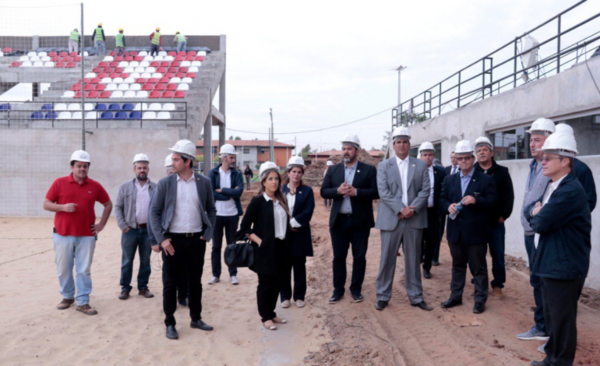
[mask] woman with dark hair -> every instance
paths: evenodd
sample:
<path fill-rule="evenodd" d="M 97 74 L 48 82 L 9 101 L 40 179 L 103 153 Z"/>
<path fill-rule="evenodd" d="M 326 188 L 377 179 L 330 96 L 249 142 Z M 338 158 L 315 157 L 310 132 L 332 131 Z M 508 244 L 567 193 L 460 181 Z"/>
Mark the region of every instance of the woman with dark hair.
<path fill-rule="evenodd" d="M 261 187 L 258 195 L 253 198 L 247 208 L 236 237 L 248 238 L 255 244 L 255 263 L 250 269 L 257 273 L 258 277 L 257 298 L 258 311 L 262 322 L 266 329 L 273 330 L 277 329 L 276 323 L 282 324 L 288 321 L 276 316 L 275 309 L 280 289 L 283 283 L 290 253 L 290 247 L 287 237 L 290 231 L 289 222 L 289 211 L 286 199 L 281 190 L 281 178 L 278 167 L 272 162 L 267 162 L 260 165 L 259 176 L 261 180 Z"/>
<path fill-rule="evenodd" d="M 312 239 L 311 234 L 310 223 L 315 207 L 314 193 L 311 187 L 303 185 L 302 180 L 305 166 L 302 157 L 291 157 L 288 163 L 287 175 L 289 179 L 289 183 L 283 185 L 282 191 L 286 196 L 291 218 L 290 223 L 291 231 L 289 236 L 291 248 L 291 254 L 286 271 L 283 285 L 280 294 L 281 301 L 283 309 L 289 307 L 292 296 L 291 273 L 293 268 L 294 287 L 293 292 L 293 299 L 297 307 L 301 308 L 305 306 L 305 296 L 307 287 L 306 272 L 306 256 L 313 256 Z"/>
<path fill-rule="evenodd" d="M 251 180 L 253 176 L 253 173 L 248 164 L 246 167 L 244 171 L 244 173 L 246 180 L 247 187 L 246 188 L 247 190 L 251 190 Z"/>

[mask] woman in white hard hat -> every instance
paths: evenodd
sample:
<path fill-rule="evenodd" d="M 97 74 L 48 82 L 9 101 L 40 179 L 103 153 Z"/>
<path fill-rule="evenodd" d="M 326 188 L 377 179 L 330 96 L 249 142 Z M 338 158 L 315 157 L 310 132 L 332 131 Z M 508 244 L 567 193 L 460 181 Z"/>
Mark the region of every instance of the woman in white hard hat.
<path fill-rule="evenodd" d="M 293 294 L 293 299 L 297 307 L 301 308 L 305 306 L 305 297 L 307 285 L 306 278 L 306 257 L 312 257 L 313 253 L 310 223 L 315 206 L 314 195 L 312 188 L 303 184 L 302 179 L 305 167 L 302 157 L 297 156 L 290 158 L 286 172 L 289 178 L 289 183 L 283 185 L 282 191 L 286 196 L 289 209 L 291 215 L 290 224 L 292 232 L 290 233 L 291 255 L 288 268 L 286 270 L 286 276 L 284 285 L 281 289 L 280 295 L 283 308 L 289 308 L 292 296 L 291 273 L 293 268 L 294 285 Z"/>
<path fill-rule="evenodd" d="M 258 195 L 253 198 L 248 206 L 237 234 L 237 238 L 244 237 L 250 239 L 255 245 L 255 264 L 250 269 L 257 273 L 258 277 L 257 300 L 258 310 L 262 322 L 266 329 L 277 330 L 276 322 L 282 324 L 288 321 L 276 316 L 275 309 L 285 273 L 290 252 L 290 246 L 287 237 L 291 229 L 289 225 L 290 216 L 286 199 L 281 190 L 281 178 L 278 167 L 272 162 L 266 162 L 261 165 L 259 172 L 261 187 Z"/>

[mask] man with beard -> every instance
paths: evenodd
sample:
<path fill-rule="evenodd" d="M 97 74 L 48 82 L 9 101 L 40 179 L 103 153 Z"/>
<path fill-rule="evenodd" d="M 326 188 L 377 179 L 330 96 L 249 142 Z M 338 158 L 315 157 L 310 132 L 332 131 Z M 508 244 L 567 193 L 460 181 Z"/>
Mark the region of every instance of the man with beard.
<path fill-rule="evenodd" d="M 155 183 L 150 181 L 148 177 L 149 167 L 149 160 L 146 154 L 141 153 L 134 156 L 133 163 L 133 170 L 135 178 L 121 185 L 118 194 L 115 213 L 118 226 L 122 231 L 122 260 L 120 284 L 122 288 L 118 299 L 127 300 L 132 289 L 131 283 L 135 253 L 139 250 L 140 265 L 137 280 L 139 295 L 149 298 L 155 296 L 148 290 L 148 283 L 151 272 L 150 258 L 151 248 L 147 230 L 149 205 L 152 193 L 156 187 Z"/>

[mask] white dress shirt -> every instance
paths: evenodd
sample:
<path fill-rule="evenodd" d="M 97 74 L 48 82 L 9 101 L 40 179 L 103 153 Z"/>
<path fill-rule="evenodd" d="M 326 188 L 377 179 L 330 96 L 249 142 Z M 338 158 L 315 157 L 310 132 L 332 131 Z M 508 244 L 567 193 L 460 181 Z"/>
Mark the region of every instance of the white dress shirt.
<path fill-rule="evenodd" d="M 193 175 L 186 181 L 177 174 L 177 194 L 174 213 L 171 223 L 169 227 L 169 232 L 176 233 L 196 233 L 201 232 L 203 227 L 198 194 L 195 176 Z"/>
<path fill-rule="evenodd" d="M 290 215 L 293 213 L 295 202 L 296 195 L 289 192 L 286 195 L 289 211 L 290 209 Z M 292 217 L 290 220 L 290 226 L 294 228 L 298 228 L 302 226 Z"/>
<path fill-rule="evenodd" d="M 555 182 L 551 182 L 544 193 L 542 203 L 542 207 L 548 202 L 551 197 L 553 193 L 558 187 L 562 181 L 566 176 L 566 175 L 561 178 Z M 536 233 L 534 237 L 534 242 L 536 249 L 538 246 L 539 242 L 540 234 Z"/>
<path fill-rule="evenodd" d="M 134 184 L 136 191 L 136 221 L 138 225 L 143 224 L 147 224 L 148 220 L 148 212 L 150 201 L 149 184 L 149 180 L 142 186 L 136 178 Z"/>
<path fill-rule="evenodd" d="M 215 203 L 217 212 L 217 216 L 238 216 L 238 211 L 235 202 L 232 197 L 228 201 L 216 200 Z M 220 188 L 231 188 L 231 170 L 223 171 L 223 169 L 219 167 L 220 184 Z"/>
<path fill-rule="evenodd" d="M 402 159 L 397 156 L 396 155 L 396 159 L 401 179 L 402 193 L 402 201 L 404 206 L 408 206 L 408 191 L 407 193 L 408 185 L 407 179 L 408 171 L 409 158 L 408 156 L 404 159 Z"/>
<path fill-rule="evenodd" d="M 428 198 L 428 203 L 427 207 L 431 209 L 434 205 L 434 190 L 435 186 L 434 181 L 434 174 L 433 165 L 428 168 L 427 169 L 429 174 L 430 184 L 430 194 Z"/>
<path fill-rule="evenodd" d="M 274 201 L 273 208 L 274 206 L 275 237 L 281 240 L 285 239 L 287 228 L 287 223 L 288 217 L 286 212 L 284 208 L 280 205 L 279 201 Z M 265 193 L 263 193 L 263 196 L 267 202 L 273 200 Z"/>

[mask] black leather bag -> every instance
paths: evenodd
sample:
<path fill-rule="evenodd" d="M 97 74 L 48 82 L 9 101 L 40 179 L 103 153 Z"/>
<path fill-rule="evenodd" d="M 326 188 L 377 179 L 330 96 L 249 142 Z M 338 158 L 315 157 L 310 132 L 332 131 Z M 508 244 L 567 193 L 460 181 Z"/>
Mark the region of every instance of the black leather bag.
<path fill-rule="evenodd" d="M 254 248 L 250 242 L 240 243 L 228 244 L 225 250 L 224 257 L 225 263 L 230 267 L 253 267 L 255 258 Z"/>

